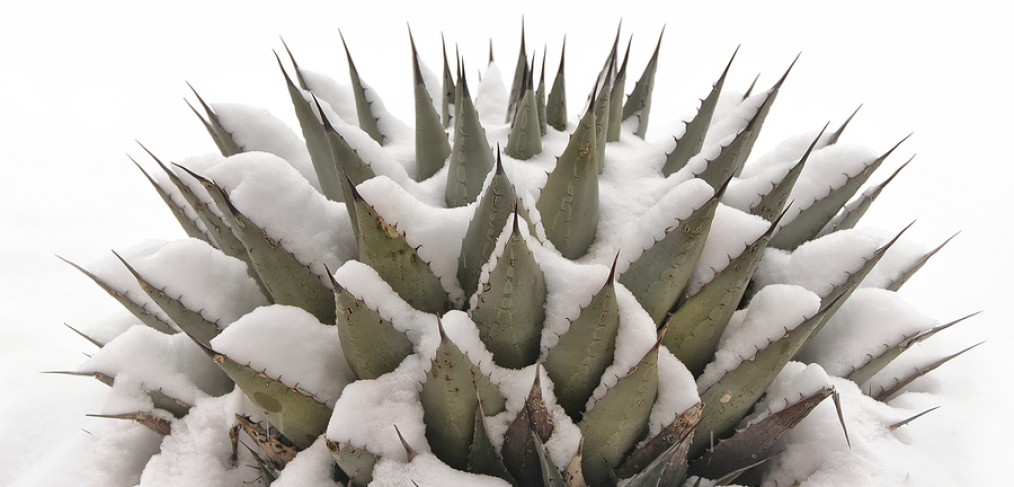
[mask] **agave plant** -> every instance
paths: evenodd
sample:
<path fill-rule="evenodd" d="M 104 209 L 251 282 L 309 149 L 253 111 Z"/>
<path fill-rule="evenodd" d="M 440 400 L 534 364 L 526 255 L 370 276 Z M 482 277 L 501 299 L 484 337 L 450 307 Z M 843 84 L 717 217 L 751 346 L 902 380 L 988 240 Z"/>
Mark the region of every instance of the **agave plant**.
<path fill-rule="evenodd" d="M 546 54 L 538 65 L 524 44 L 524 32 L 512 82 L 505 86 L 492 54 L 477 89 L 470 87 L 465 60 L 443 58 L 442 78 L 428 70 L 411 42 L 416 117 L 413 130 L 390 115 L 354 65 L 351 46 L 345 45 L 351 82 L 347 85 L 278 58 L 302 137 L 261 109 L 199 101 L 195 111 L 221 153 L 168 163 L 152 155 L 157 169 L 144 172 L 190 238 L 142 244 L 82 270 L 131 312 L 83 334 L 101 348 L 74 374 L 94 376 L 113 387 L 105 416 L 131 419 L 163 435 L 162 454 L 152 458 L 139 478 L 154 485 L 182 449 L 220 460 L 221 482 L 269 482 L 318 466 L 318 485 L 492 485 L 545 486 L 680 485 L 690 477 L 760 483 L 773 445 L 835 391 L 834 382 L 846 378 L 880 401 L 951 357 L 905 373 L 878 374 L 905 350 L 947 327 L 906 308 L 896 292 L 936 251 L 853 227 L 889 180 L 862 189 L 895 148 L 879 153 L 838 142 L 846 126 L 792 137 L 761 158 L 751 152 L 787 74 L 765 92 L 738 94 L 723 90 L 731 59 L 681 132 L 646 142 L 662 38 L 627 96 L 629 44 L 624 55 L 617 37 L 584 105 L 568 108 L 563 50 L 552 86 L 546 80 Z"/>

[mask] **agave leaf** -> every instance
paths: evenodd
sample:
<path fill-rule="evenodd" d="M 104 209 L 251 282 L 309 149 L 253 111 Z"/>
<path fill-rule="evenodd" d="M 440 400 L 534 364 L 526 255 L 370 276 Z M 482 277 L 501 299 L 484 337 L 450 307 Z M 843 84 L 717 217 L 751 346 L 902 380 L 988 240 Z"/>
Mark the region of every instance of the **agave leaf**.
<path fill-rule="evenodd" d="M 540 133 L 543 136 L 547 134 L 546 102 L 546 87 L 545 70 L 546 48 L 544 49 L 539 85 L 536 91 L 536 105 L 539 117 Z"/>
<path fill-rule="evenodd" d="M 546 107 L 546 118 L 547 124 L 559 131 L 566 131 L 567 123 L 566 93 L 564 72 L 566 39 L 564 38 L 561 54 L 560 64 L 552 87 L 549 94 Z"/>
<path fill-rule="evenodd" d="M 791 168 L 781 180 L 774 184 L 767 194 L 763 195 L 758 203 L 750 208 L 750 213 L 761 217 L 773 222 L 782 213 L 785 208 L 792 190 L 804 168 L 807 160 L 826 129 L 826 124 L 798 162 Z"/>
<path fill-rule="evenodd" d="M 416 135 L 415 144 L 417 164 L 417 180 L 421 181 L 429 178 L 442 168 L 451 151 L 449 142 L 441 120 L 441 115 L 437 112 L 423 79 L 419 63 L 418 53 L 410 31 L 409 33 L 413 59 L 415 110 L 415 128 Z"/>
<path fill-rule="evenodd" d="M 496 168 L 491 181 L 479 201 L 462 242 L 462 250 L 459 256 L 457 276 L 466 296 L 471 296 L 477 289 L 482 265 L 489 261 L 499 236 L 517 205 L 518 199 L 514 185 L 508 178 L 504 170 L 501 159 L 498 153 Z"/>
<path fill-rule="evenodd" d="M 460 470 L 466 470 L 470 448 L 473 442 L 474 417 L 479 401 L 488 406 L 487 414 L 496 414 L 505 409 L 505 399 L 491 382 L 445 334 L 442 325 L 438 325 L 441 335 L 441 342 L 438 347 L 420 394 L 427 439 L 434 454 L 450 466 Z"/>
<path fill-rule="evenodd" d="M 582 436 L 576 453 L 562 474 L 566 487 L 589 487 L 583 476 L 583 472 L 581 467 L 583 456 L 583 443 L 584 439 Z"/>
<path fill-rule="evenodd" d="M 977 312 L 931 329 L 904 337 L 895 344 L 887 345 L 887 349 L 877 356 L 872 356 L 863 364 L 855 368 L 846 378 L 861 386 L 895 359 L 902 353 L 913 346 L 954 325 L 978 314 Z"/>
<path fill-rule="evenodd" d="M 104 373 L 93 371 L 45 371 L 46 374 L 56 374 L 83 377 L 91 377 L 106 385 L 111 387 L 114 384 L 115 378 Z"/>
<path fill-rule="evenodd" d="M 979 342 L 960 351 L 940 359 L 928 365 L 920 367 L 910 374 L 906 376 L 900 377 L 895 379 L 895 385 L 881 390 L 872 397 L 879 401 L 886 401 L 899 392 L 906 386 L 915 380 L 925 375 L 946 363 L 980 345 L 985 342 Z"/>
<path fill-rule="evenodd" d="M 355 205 L 359 231 L 358 239 L 360 251 L 360 261 L 374 268 L 377 272 L 394 290 L 403 299 L 413 307 L 419 310 L 440 315 L 452 307 L 449 297 L 430 265 L 419 257 L 417 250 L 410 245 L 396 227 L 388 224 L 385 219 L 352 187 L 352 200 Z"/>
<path fill-rule="evenodd" d="M 837 188 L 833 188 L 827 195 L 813 202 L 802 210 L 794 219 L 780 228 L 771 241 L 772 246 L 779 249 L 792 250 L 805 242 L 813 239 L 869 178 L 870 176 L 897 147 L 909 137 L 907 136 L 881 156 L 872 161 L 861 171 L 855 175 L 847 178 L 846 182 Z"/>
<path fill-rule="evenodd" d="M 763 103 L 758 109 L 752 121 L 748 136 L 742 147 L 737 153 L 736 169 L 735 174 L 738 175 L 750 154 L 754 145 L 760 134 L 764 122 L 778 94 L 788 75 L 797 61 L 800 55 L 797 55 L 783 75 L 768 92 Z"/>
<path fill-rule="evenodd" d="M 518 369 L 535 363 L 540 353 L 541 333 L 545 316 L 546 285 L 544 275 L 520 231 L 517 212 L 515 213 L 512 232 L 501 255 L 489 274 L 488 281 L 479 283 L 481 288 L 476 298 L 476 304 L 469 314 L 478 327 L 480 338 L 493 355 L 494 362 L 503 367 Z"/>
<path fill-rule="evenodd" d="M 132 158 L 130 158 L 155 189 L 164 203 L 168 206 L 188 237 L 198 239 L 206 242 L 214 246 L 213 240 L 203 226 L 199 219 L 191 219 L 187 213 L 189 206 L 186 201 L 178 202 L 173 199 L 170 193 L 161 187 L 157 181 L 153 178 Z M 142 145 L 140 146 L 162 165 L 155 156 Z"/>
<path fill-rule="evenodd" d="M 622 97 L 624 93 L 627 67 L 632 39 L 632 35 L 622 62 L 616 74 L 616 77 L 611 90 L 610 97 L 609 119 L 607 125 L 606 142 L 620 141 L 621 116 L 623 111 L 623 106 Z"/>
<path fill-rule="evenodd" d="M 857 108 L 843 123 L 831 136 L 828 140 L 827 145 L 832 145 L 836 144 L 845 129 L 857 113 L 862 106 L 862 103 Z"/>
<path fill-rule="evenodd" d="M 833 394 L 834 388 L 824 388 L 817 392 L 801 399 L 778 412 L 771 414 L 760 421 L 736 432 L 732 437 L 719 442 L 691 464 L 690 474 L 707 478 L 719 478 L 750 466 L 766 454 L 776 441 L 801 421 L 825 399 Z"/>
<path fill-rule="evenodd" d="M 653 90 L 655 82 L 655 75 L 657 70 L 659 53 L 664 32 L 664 27 L 660 34 L 656 48 L 645 69 L 635 86 L 623 108 L 623 115 L 621 119 L 625 120 L 634 115 L 638 115 L 638 126 L 634 134 L 643 139 L 645 136 L 648 125 Z"/>
<path fill-rule="evenodd" d="M 759 129 L 758 120 L 763 111 L 759 109 L 745 126 L 728 145 L 721 147 L 721 151 L 717 157 L 708 161 L 703 171 L 695 176 L 707 182 L 716 190 L 724 183 L 739 172 L 746 159 L 743 153 L 752 134 Z"/>
<path fill-rule="evenodd" d="M 206 203 L 197 195 L 199 190 L 207 193 L 201 182 L 202 177 L 190 170 L 177 164 L 173 164 L 192 177 L 202 189 L 191 187 L 189 183 L 182 180 L 168 167 L 159 163 L 160 167 L 164 170 L 173 184 L 177 186 L 181 193 L 207 228 L 214 242 L 214 246 L 223 251 L 226 255 L 240 259 L 248 264 L 248 272 L 261 288 L 265 296 L 270 296 L 259 277 L 254 270 L 249 256 L 242 242 L 232 228 L 233 223 L 228 213 L 220 214 L 215 211 L 217 205 L 213 206 Z"/>
<path fill-rule="evenodd" d="M 310 105 L 304 97 L 302 92 L 293 82 L 276 53 L 276 59 L 283 74 L 290 97 L 316 174 L 321 187 L 321 191 L 330 201 L 342 201 L 342 196 L 339 175 L 335 170 L 335 164 L 325 130 L 314 111 L 314 107 Z M 322 113 L 320 118 L 324 118 Z"/>
<path fill-rule="evenodd" d="M 515 108 L 521 98 L 521 94 L 527 81 L 527 72 L 528 62 L 525 41 L 524 23 L 522 19 L 521 38 L 520 47 L 508 101 L 509 105 L 505 117 L 505 123 L 510 123 L 512 122 L 516 112 Z M 492 40 L 490 46 L 490 62 L 493 63 L 492 50 Z"/>
<path fill-rule="evenodd" d="M 514 118 L 512 128 L 507 141 L 505 151 L 508 155 L 517 159 L 526 160 L 542 152 L 541 128 L 535 91 L 533 91 L 531 73 L 527 73 L 526 82 L 522 87 L 520 104 L 516 107 L 517 113 Z"/>
<path fill-rule="evenodd" d="M 597 96 L 594 97 L 593 107 L 595 115 L 595 139 L 596 155 L 595 160 L 597 164 L 598 173 L 601 175 L 604 169 L 606 140 L 608 129 L 611 102 L 610 98 L 614 75 L 612 66 L 609 66 L 610 71 L 605 80 L 598 90 Z M 615 61 L 615 55 L 612 60 Z"/>
<path fill-rule="evenodd" d="M 476 404 L 475 422 L 473 438 L 468 458 L 468 471 L 500 478 L 512 485 L 518 485 L 507 469 L 491 440 L 483 418 L 487 415 L 482 410 L 481 399 Z"/>
<path fill-rule="evenodd" d="M 701 400 L 705 405 L 702 421 L 696 430 L 690 452 L 690 457 L 697 457 L 713 442 L 730 436 L 739 422 L 751 409 L 778 374 L 791 359 L 825 316 L 838 307 L 843 299 L 839 298 L 829 303 L 811 317 L 800 317 L 801 323 L 781 338 L 773 341 L 750 357 L 744 357 L 741 363 L 701 394 Z"/>
<path fill-rule="evenodd" d="M 644 437 L 647 431 L 649 414 L 657 396 L 658 388 L 658 348 L 661 342 L 656 342 L 635 367 L 622 378 L 599 399 L 578 425 L 584 435 L 584 449 L 591 454 L 584 455 L 582 465 L 584 476 L 591 486 L 611 485 L 614 471 L 631 451 L 636 443 Z"/>
<path fill-rule="evenodd" d="M 386 373 L 395 370 L 402 361 L 413 352 L 413 344 L 404 333 L 396 329 L 391 322 L 343 287 L 331 276 L 337 315 L 336 321 L 341 348 L 351 370 L 358 380 L 375 379 Z"/>
<path fill-rule="evenodd" d="M 168 294 L 165 288 L 156 288 L 136 270 L 122 257 L 114 252 L 116 256 L 136 279 L 140 287 L 180 329 L 202 344 L 208 346 L 211 340 L 219 334 L 223 328 L 220 320 L 205 317 L 202 310 L 193 311 L 181 302 L 182 296 L 174 297 Z"/>
<path fill-rule="evenodd" d="M 63 325 L 68 328 L 75 333 L 88 341 L 97 347 L 100 348 L 104 347 L 107 342 L 104 342 L 81 331 L 73 327 L 66 323 Z"/>
<path fill-rule="evenodd" d="M 233 227 L 239 235 L 253 266 L 270 295 L 274 303 L 299 307 L 311 313 L 322 323 L 331 324 L 335 323 L 335 311 L 332 292 L 322 282 L 322 277 L 313 272 L 309 265 L 300 261 L 286 246 L 282 240 L 273 236 L 271 231 L 256 224 L 234 206 L 226 192 L 214 182 L 195 174 L 195 175 L 224 214 L 231 215 L 234 223 Z"/>
<path fill-rule="evenodd" d="M 339 30 L 339 33 L 347 58 L 351 83 L 356 104 L 359 127 L 379 144 L 384 145 L 385 136 L 381 132 L 378 126 L 378 118 L 373 112 L 371 107 L 372 103 L 368 98 L 366 92 L 367 88 L 363 83 L 353 61 L 347 45 Z"/>
<path fill-rule="evenodd" d="M 535 366 L 535 377 L 530 392 L 521 409 L 506 431 L 502 452 L 504 463 L 519 485 L 538 485 L 543 476 L 542 461 L 536 451 L 537 445 L 548 441 L 554 430 L 552 417 L 543 400 L 539 366 Z M 553 466 L 557 476 L 561 475 Z"/>
<path fill-rule="evenodd" d="M 257 445 L 266 458 L 266 463 L 253 450 L 247 447 L 262 467 L 269 467 L 274 471 L 283 469 L 296 455 L 298 451 L 287 438 L 279 434 L 276 429 L 270 427 L 270 425 L 266 428 L 244 416 L 236 414 L 236 420 L 238 425 Z"/>
<path fill-rule="evenodd" d="M 534 447 L 534 452 L 538 459 L 541 472 L 541 477 L 542 485 L 546 487 L 568 487 L 559 469 L 552 460 L 544 445 L 544 441 L 533 431 L 529 437 Z M 538 485 L 537 483 L 521 484 L 524 485 Z"/>
<path fill-rule="evenodd" d="M 661 172 L 666 177 L 683 168 L 692 157 L 701 151 L 712 120 L 728 72 L 739 48 L 737 47 L 718 80 L 713 86 L 708 96 L 703 100 L 700 108 L 694 118 L 689 122 L 683 135 L 679 138 L 673 152 L 669 153 Z"/>
<path fill-rule="evenodd" d="M 666 335 L 663 343 L 688 369 L 696 377 L 700 376 L 706 365 L 712 358 L 719 345 L 719 340 L 741 300 L 774 231 L 777 226 L 777 219 L 770 229 L 750 244 L 708 283 L 695 294 L 687 298 L 668 318 L 665 325 Z"/>
<path fill-rule="evenodd" d="M 443 34 L 441 33 L 442 50 L 443 58 L 443 81 L 442 83 L 443 93 L 441 105 L 441 115 L 442 125 L 446 128 L 452 127 L 455 102 L 455 85 L 453 76 L 450 70 L 446 52 L 446 45 Z"/>
<path fill-rule="evenodd" d="M 160 316 L 158 312 L 150 309 L 148 305 L 140 300 L 131 297 L 129 290 L 115 287 L 113 283 L 64 258 L 56 256 L 84 274 L 115 299 L 144 324 L 160 332 L 171 335 L 177 333 L 176 329 L 167 317 Z"/>
<path fill-rule="evenodd" d="M 582 309 L 578 318 L 571 323 L 568 331 L 561 336 L 558 343 L 548 351 L 544 364 L 548 375 L 553 382 L 558 404 L 574 419 L 579 420 L 587 402 L 598 385 L 605 370 L 613 361 L 615 349 L 615 341 L 619 327 L 619 316 L 614 284 L 616 264 L 615 260 L 606 281 L 587 306 Z"/>
<path fill-rule="evenodd" d="M 824 317 L 814 330 L 812 334 L 816 336 L 828 322 L 840 306 L 847 299 L 874 267 L 883 257 L 887 252 L 900 238 L 911 225 L 910 223 L 890 241 L 875 251 L 870 257 L 866 258 L 860 268 L 846 275 L 846 279 L 831 290 L 827 295 L 821 296 L 822 302 L 832 302 L 837 303 Z"/>
<path fill-rule="evenodd" d="M 146 427 L 152 431 L 162 436 L 168 436 L 171 432 L 171 423 L 164 419 L 158 417 L 146 412 L 139 412 L 110 415 L 98 414 L 86 414 L 86 416 L 91 417 L 118 419 L 122 419 L 134 421 Z"/>
<path fill-rule="evenodd" d="M 231 133 L 222 126 L 217 115 L 212 109 L 189 83 L 187 83 L 191 90 L 197 98 L 205 112 L 207 119 L 203 116 L 191 105 L 187 102 L 193 112 L 199 117 L 223 156 L 227 157 L 244 151 L 244 148 L 235 141 Z"/>
<path fill-rule="evenodd" d="M 445 192 L 445 201 L 449 207 L 463 206 L 474 201 L 481 192 L 486 177 L 493 168 L 495 159 L 469 92 L 466 79 L 462 75 L 457 83 L 462 95 L 455 106 L 457 114 L 454 142 L 449 162 L 448 179 Z"/>
<path fill-rule="evenodd" d="M 373 470 L 378 458 L 376 455 L 362 448 L 358 448 L 346 443 L 334 442 L 328 440 L 326 444 L 337 464 L 341 469 L 350 479 L 349 484 L 358 487 L 366 487 L 373 479 Z"/>
<path fill-rule="evenodd" d="M 857 198 L 845 205 L 841 212 L 830 221 L 821 231 L 818 235 L 819 237 L 835 231 L 854 228 L 854 227 L 887 185 L 913 160 L 914 156 L 903 164 L 883 182 L 866 190 Z"/>
<path fill-rule="evenodd" d="M 299 449 L 306 449 L 326 430 L 332 411 L 324 402 L 299 389 L 297 385 L 287 384 L 279 378 L 270 377 L 263 371 L 258 371 L 246 364 L 242 364 L 210 348 L 200 345 L 212 356 L 214 361 L 229 376 L 251 401 L 263 411 L 269 423 L 273 426 Z"/>
<path fill-rule="evenodd" d="M 924 411 L 901 421 L 893 424 L 889 426 L 890 431 L 894 431 L 908 424 L 924 415 L 936 410 L 940 408 L 940 405 L 935 407 L 931 408 Z"/>
<path fill-rule="evenodd" d="M 718 205 L 726 187 L 722 186 L 711 199 L 674 227 L 668 228 L 664 237 L 642 253 L 619 278 L 620 282 L 629 289 L 656 323 L 661 324 L 668 313 L 682 297 L 700 257 Z"/>
<path fill-rule="evenodd" d="M 548 240 L 568 259 L 575 259 L 585 254 L 593 241 L 598 220 L 599 197 L 598 188 L 598 172 L 596 148 L 596 116 L 593 110 L 589 110 L 571 136 L 567 147 L 557 161 L 557 165 L 549 175 L 536 206 L 542 216 Z"/>
<path fill-rule="evenodd" d="M 934 249 L 930 251 L 919 259 L 912 265 L 905 270 L 889 284 L 885 288 L 885 289 L 896 292 L 919 270 L 926 264 L 926 262 L 938 252 L 957 235 L 957 232 Z"/>
<path fill-rule="evenodd" d="M 622 479 L 630 478 L 630 485 L 680 485 L 687 472 L 687 456 L 694 429 L 700 421 L 704 405 L 698 403 L 680 414 L 665 428 L 645 444 L 633 452 L 616 472 L 617 476 Z"/>

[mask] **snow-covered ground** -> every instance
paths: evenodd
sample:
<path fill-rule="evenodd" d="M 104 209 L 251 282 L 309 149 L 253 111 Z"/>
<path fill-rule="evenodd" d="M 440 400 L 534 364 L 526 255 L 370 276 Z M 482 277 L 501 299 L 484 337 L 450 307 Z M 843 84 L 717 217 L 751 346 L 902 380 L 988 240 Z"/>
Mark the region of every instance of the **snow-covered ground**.
<path fill-rule="evenodd" d="M 1010 291 L 1003 207 L 1013 160 L 1002 147 L 1011 126 L 1009 53 L 1014 38 L 1003 23 L 1011 14 L 997 3 L 973 2 L 943 6 L 916 2 L 852 2 L 834 7 L 803 2 L 718 2 L 687 5 L 671 2 L 627 2 L 613 11 L 517 1 L 492 11 L 467 2 L 339 7 L 335 2 L 180 2 L 154 7 L 131 2 L 37 4 L 10 2 L 0 4 L 3 74 L 0 78 L 0 144 L 6 157 L 0 223 L 4 238 L 0 246 L 0 362 L 9 381 L 0 399 L 0 485 L 67 485 L 89 476 L 81 453 L 90 429 L 100 428 L 103 420 L 83 417 L 101 409 L 108 388 L 94 381 L 38 372 L 75 369 L 91 346 L 61 325 L 84 326 L 107 315 L 119 305 L 53 254 L 84 264 L 148 238 L 178 239 L 184 236 L 157 196 L 124 153 L 142 157 L 136 138 L 165 161 L 211 152 L 214 146 L 181 98 L 192 98 L 184 80 L 194 85 L 206 99 L 262 105 L 294 127 L 296 123 L 271 50 L 280 50 L 282 35 L 302 65 L 344 81 L 345 63 L 337 30 L 341 28 L 361 72 L 396 115 L 411 122 L 410 60 L 405 22 L 409 22 L 424 61 L 438 67 L 441 31 L 475 69 L 484 64 L 490 37 L 501 66 L 513 65 L 523 13 L 529 50 L 547 43 L 553 50 L 567 33 L 567 74 L 572 108 L 581 105 L 622 17 L 624 33 L 634 33 L 631 65 L 639 73 L 664 23 L 666 29 L 653 109 L 655 138 L 666 132 L 661 121 L 691 114 L 738 44 L 742 46 L 726 86 L 742 90 L 760 73 L 759 87 L 770 85 L 800 50 L 802 55 L 779 96 L 754 154 L 762 153 L 787 136 L 839 122 L 863 104 L 845 137 L 881 152 L 912 131 L 916 134 L 899 149 L 904 158 L 920 153 L 883 194 L 866 218 L 870 224 L 893 230 L 918 220 L 905 236 L 932 246 L 962 231 L 902 292 L 906 300 L 924 314 L 946 322 L 980 309 L 985 312 L 947 333 L 943 349 L 956 350 L 985 339 L 987 343 L 920 381 L 915 392 L 898 399 L 900 408 L 942 407 L 899 431 L 908 448 L 871 448 L 814 459 L 811 452 L 789 451 L 801 469 L 813 461 L 841 462 L 839 455 L 890 455 L 902 465 L 924 457 L 932 469 L 878 481 L 906 485 L 934 485 L 953 478 L 966 485 L 1001 485 L 1001 467 L 1012 428 L 1004 407 L 1013 397 L 1005 354 L 1014 344 L 1001 301 Z M 838 469 L 843 478 L 813 478 L 813 485 L 837 487 L 866 477 Z"/>

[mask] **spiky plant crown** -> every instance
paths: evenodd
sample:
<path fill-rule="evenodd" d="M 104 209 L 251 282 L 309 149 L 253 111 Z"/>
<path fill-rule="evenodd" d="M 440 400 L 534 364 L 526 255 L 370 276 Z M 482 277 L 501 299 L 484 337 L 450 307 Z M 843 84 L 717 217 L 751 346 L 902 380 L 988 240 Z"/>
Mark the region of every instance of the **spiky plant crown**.
<path fill-rule="evenodd" d="M 469 86 L 464 59 L 444 60 L 442 80 L 424 67 L 412 41 L 415 130 L 393 118 L 358 73 L 347 45 L 351 87 L 278 59 L 300 124 L 302 139 L 264 112 L 245 107 L 200 103 L 195 111 L 222 153 L 160 166 L 149 178 L 190 238 L 179 242 L 147 244 L 116 254 L 116 263 L 79 268 L 132 312 L 124 326 L 86 334 L 101 349 L 74 374 L 95 376 L 120 392 L 109 416 L 127 418 L 185 443 L 194 426 L 175 429 L 202 411 L 223 411 L 230 417 L 233 452 L 224 464 L 256 463 L 262 483 L 275 479 L 302 452 L 331 451 L 335 482 L 427 485 L 435 480 L 420 472 L 443 472 L 462 483 L 505 482 L 520 486 L 680 485 L 688 476 L 759 483 L 772 446 L 829 396 L 840 376 L 882 401 L 944 361 L 898 375 L 877 375 L 903 351 L 947 327 L 920 316 L 885 316 L 877 310 L 901 310 L 896 292 L 937 250 L 887 253 L 899 241 L 852 229 L 888 180 L 859 192 L 888 156 L 837 143 L 846 125 L 789 139 L 770 154 L 747 162 L 785 76 L 763 93 L 723 96 L 728 65 L 680 134 L 655 142 L 645 142 L 661 42 L 625 100 L 628 67 L 617 38 L 585 104 L 575 111 L 566 106 L 563 52 L 552 86 L 523 42 L 508 92 L 491 58 L 477 91 Z M 872 332 L 866 322 L 895 320 Z M 249 438 L 257 447 L 237 450 Z M 259 475 L 235 473 L 250 482 Z"/>

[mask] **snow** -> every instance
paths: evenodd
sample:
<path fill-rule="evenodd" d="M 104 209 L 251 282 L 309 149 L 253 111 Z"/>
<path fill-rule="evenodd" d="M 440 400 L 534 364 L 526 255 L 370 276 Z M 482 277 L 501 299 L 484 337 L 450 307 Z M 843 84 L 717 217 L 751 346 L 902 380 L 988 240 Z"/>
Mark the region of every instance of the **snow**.
<path fill-rule="evenodd" d="M 331 407 L 338 398 L 344 386 L 355 379 L 343 356 L 338 340 L 338 335 L 334 327 L 321 324 L 310 314 L 300 308 L 280 305 L 259 307 L 234 323 L 211 341 L 211 348 L 238 363 L 248 365 L 252 368 L 315 397 Z"/>

